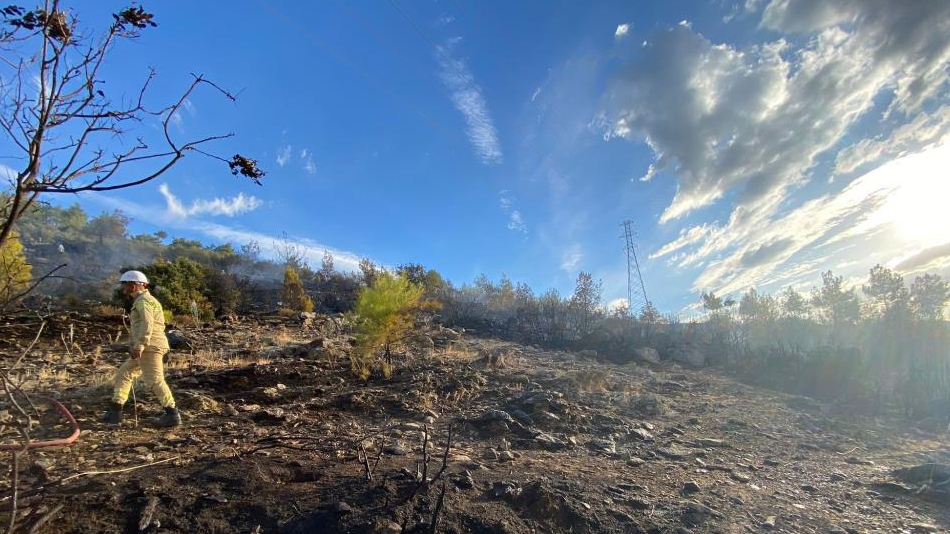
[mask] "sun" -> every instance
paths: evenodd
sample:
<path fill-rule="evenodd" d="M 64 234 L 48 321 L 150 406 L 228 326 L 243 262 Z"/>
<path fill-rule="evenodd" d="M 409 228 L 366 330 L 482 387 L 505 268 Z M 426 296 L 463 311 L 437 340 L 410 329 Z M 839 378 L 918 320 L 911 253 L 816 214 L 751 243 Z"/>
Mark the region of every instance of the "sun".
<path fill-rule="evenodd" d="M 881 178 L 892 188 L 878 214 L 880 222 L 891 225 L 903 242 L 924 246 L 933 246 L 950 242 L 950 142 L 945 144 L 892 162 L 879 169 L 884 174 Z"/>

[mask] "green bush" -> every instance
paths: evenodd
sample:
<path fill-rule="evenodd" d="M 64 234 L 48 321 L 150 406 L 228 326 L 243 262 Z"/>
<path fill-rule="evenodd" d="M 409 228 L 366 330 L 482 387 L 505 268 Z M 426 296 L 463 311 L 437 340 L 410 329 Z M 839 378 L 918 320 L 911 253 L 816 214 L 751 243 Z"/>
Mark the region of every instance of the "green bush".
<path fill-rule="evenodd" d="M 353 372 L 363 380 L 367 379 L 375 368 L 379 367 L 388 379 L 392 371 L 392 358 L 394 346 L 404 340 L 413 326 L 415 318 L 422 308 L 423 287 L 412 283 L 404 276 L 396 276 L 383 271 L 376 274 L 372 284 L 361 291 L 356 305 L 357 325 L 356 333 L 357 347 L 351 357 L 351 367 Z"/>
<path fill-rule="evenodd" d="M 148 265 L 135 268 L 144 273 L 149 280 L 151 293 L 160 301 L 164 309 L 175 315 L 197 315 L 200 320 L 208 320 L 214 317 L 212 304 L 209 300 L 208 277 L 207 268 L 196 262 L 187 258 L 181 257 L 172 262 L 161 261 Z M 123 296 L 117 296 L 125 306 L 129 304 Z"/>

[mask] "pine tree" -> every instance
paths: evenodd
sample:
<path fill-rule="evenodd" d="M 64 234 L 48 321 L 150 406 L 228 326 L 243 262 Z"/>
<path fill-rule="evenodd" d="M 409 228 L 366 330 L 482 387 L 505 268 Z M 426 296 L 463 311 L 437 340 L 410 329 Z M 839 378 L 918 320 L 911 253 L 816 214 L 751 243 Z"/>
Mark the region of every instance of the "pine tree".
<path fill-rule="evenodd" d="M 285 269 L 283 284 L 280 293 L 280 299 L 284 308 L 299 312 L 312 312 L 314 308 L 311 300 L 307 294 L 297 270 L 289 264 Z"/>
<path fill-rule="evenodd" d="M 351 357 L 352 371 L 365 381 L 377 365 L 382 368 L 384 375 L 389 376 L 392 370 L 392 354 L 394 346 L 405 338 L 413 326 L 416 315 L 421 309 L 423 292 L 423 288 L 419 285 L 411 283 L 405 276 L 398 276 L 382 271 L 377 274 L 373 284 L 361 291 L 355 310 L 358 319 L 357 336 L 357 349 Z"/>

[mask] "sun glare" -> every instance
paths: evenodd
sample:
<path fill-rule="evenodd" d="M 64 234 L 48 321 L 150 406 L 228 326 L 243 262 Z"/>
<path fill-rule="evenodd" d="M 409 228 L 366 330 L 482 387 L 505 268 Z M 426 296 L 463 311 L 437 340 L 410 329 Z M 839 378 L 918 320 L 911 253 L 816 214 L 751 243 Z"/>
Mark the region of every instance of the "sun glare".
<path fill-rule="evenodd" d="M 880 182 L 893 189 L 875 218 L 881 223 L 890 224 L 904 241 L 925 246 L 931 246 L 950 242 L 950 167 L 950 142 L 941 146 L 891 162 L 878 170 L 881 174 Z"/>

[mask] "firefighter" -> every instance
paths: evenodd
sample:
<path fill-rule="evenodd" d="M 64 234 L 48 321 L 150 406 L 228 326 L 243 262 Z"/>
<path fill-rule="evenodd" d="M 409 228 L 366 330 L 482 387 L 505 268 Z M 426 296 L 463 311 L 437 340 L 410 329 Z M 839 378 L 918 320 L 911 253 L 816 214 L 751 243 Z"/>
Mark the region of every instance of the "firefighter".
<path fill-rule="evenodd" d="M 141 271 L 130 270 L 122 274 L 120 280 L 122 293 L 133 300 L 130 316 L 131 321 L 130 338 L 130 358 L 120 366 L 113 380 L 113 395 L 110 407 L 100 421 L 109 424 L 120 424 L 123 418 L 123 407 L 128 398 L 133 383 L 140 374 L 146 384 L 157 398 L 163 409 L 163 414 L 156 420 L 156 427 L 173 427 L 181 424 L 181 418 L 173 396 L 164 378 L 163 357 L 170 349 L 165 333 L 165 321 L 162 307 L 158 300 L 148 292 L 148 279 Z"/>

